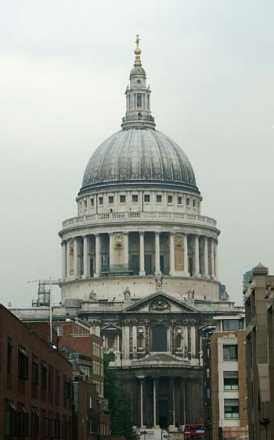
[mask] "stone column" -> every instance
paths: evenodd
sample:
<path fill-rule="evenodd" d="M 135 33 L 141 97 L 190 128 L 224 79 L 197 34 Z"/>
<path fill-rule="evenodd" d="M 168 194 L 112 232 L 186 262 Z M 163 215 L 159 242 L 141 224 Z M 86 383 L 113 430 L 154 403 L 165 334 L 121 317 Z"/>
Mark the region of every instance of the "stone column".
<path fill-rule="evenodd" d="M 129 239 L 127 231 L 125 234 L 124 232 L 124 263 L 126 268 L 128 269 L 129 267 Z"/>
<path fill-rule="evenodd" d="M 215 277 L 217 281 L 218 279 L 218 243 L 219 242 L 215 241 L 215 256 L 214 260 L 215 264 Z"/>
<path fill-rule="evenodd" d="M 186 325 L 184 328 L 183 326 L 183 341 L 184 355 L 183 357 L 187 359 L 188 357 L 188 329 Z"/>
<path fill-rule="evenodd" d="M 155 378 L 153 378 L 153 427 L 156 428 L 158 426 L 157 421 L 157 379 Z"/>
<path fill-rule="evenodd" d="M 209 275 L 208 268 L 208 238 L 206 237 L 204 237 L 204 275 L 207 279 Z"/>
<path fill-rule="evenodd" d="M 211 250 L 211 276 L 214 280 L 215 277 L 215 273 L 214 260 L 214 241 L 215 240 L 211 239 L 210 252 Z"/>
<path fill-rule="evenodd" d="M 139 234 L 140 242 L 140 251 L 139 262 L 140 260 L 139 274 L 140 276 L 144 276 L 145 274 L 145 266 L 144 261 L 145 263 L 144 252 L 144 232 L 140 232 Z"/>
<path fill-rule="evenodd" d="M 129 359 L 129 327 L 128 325 L 124 325 L 122 328 L 122 351 L 124 361 Z"/>
<path fill-rule="evenodd" d="M 78 238 L 74 238 L 74 276 L 76 279 L 79 275 L 79 243 Z"/>
<path fill-rule="evenodd" d="M 95 270 L 94 277 L 99 277 L 101 273 L 101 243 L 100 234 L 96 234 L 95 237 L 95 260 L 96 258 L 95 265 Z"/>
<path fill-rule="evenodd" d="M 169 275 L 174 275 L 175 271 L 175 234 L 172 232 L 170 232 L 169 237 Z"/>
<path fill-rule="evenodd" d="M 171 384 L 172 402 L 172 427 L 175 428 L 176 420 L 176 409 L 175 392 L 175 378 L 171 378 Z"/>
<path fill-rule="evenodd" d="M 199 251 L 199 236 L 197 235 L 194 236 L 195 258 L 195 275 L 196 277 L 200 277 L 200 268 Z"/>
<path fill-rule="evenodd" d="M 155 232 L 155 275 L 159 275 L 161 273 L 160 268 L 160 236 L 159 232 Z"/>
<path fill-rule="evenodd" d="M 191 326 L 190 330 L 191 344 L 191 358 L 196 358 L 196 330 L 195 326 Z"/>
<path fill-rule="evenodd" d="M 133 356 L 136 357 L 137 349 L 137 329 L 136 325 L 133 325 L 132 330 L 132 335 L 133 351 Z"/>
<path fill-rule="evenodd" d="M 113 266 L 115 262 L 114 247 L 114 235 L 113 233 L 109 233 L 109 269 L 111 273 Z"/>
<path fill-rule="evenodd" d="M 67 242 L 64 240 L 63 240 L 61 245 L 62 247 L 62 279 L 64 280 L 67 275 Z"/>
<path fill-rule="evenodd" d="M 88 236 L 84 236 L 83 239 L 83 276 L 84 278 L 88 278 L 90 275 L 90 265 L 89 246 L 89 238 Z"/>
<path fill-rule="evenodd" d="M 187 236 L 188 235 L 184 234 L 184 272 L 185 276 L 189 276 L 189 272 L 188 255 L 188 243 Z"/>
<path fill-rule="evenodd" d="M 140 427 L 143 428 L 144 428 L 144 413 L 143 409 L 144 405 L 143 406 L 144 400 L 144 376 L 138 376 L 137 378 L 139 379 L 140 383 Z"/>
<path fill-rule="evenodd" d="M 183 382 L 183 386 L 184 390 L 183 395 L 183 405 L 184 409 L 183 418 L 184 423 L 182 424 L 186 424 L 188 420 L 187 417 L 187 389 L 186 382 Z"/>
<path fill-rule="evenodd" d="M 69 277 L 70 275 L 70 266 L 71 268 L 70 263 L 71 265 L 70 258 L 70 250 L 71 240 L 67 240 L 67 245 L 66 260 L 67 258 L 66 265 L 66 276 Z"/>

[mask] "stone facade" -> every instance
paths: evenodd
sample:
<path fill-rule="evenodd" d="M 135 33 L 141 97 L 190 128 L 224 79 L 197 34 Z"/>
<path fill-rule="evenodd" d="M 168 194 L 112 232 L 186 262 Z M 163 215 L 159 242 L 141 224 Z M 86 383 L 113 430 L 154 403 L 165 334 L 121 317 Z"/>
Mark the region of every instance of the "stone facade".
<path fill-rule="evenodd" d="M 87 321 L 96 334 L 103 336 L 105 349 L 113 352 L 114 360 L 111 365 L 117 370 L 129 393 L 135 425 L 141 428 L 169 427 L 171 431 L 184 424 L 203 421 L 202 394 L 202 362 L 199 328 L 208 318 L 219 313 L 233 313 L 233 304 L 221 299 L 218 272 L 218 256 L 217 252 L 219 232 L 215 220 L 202 215 L 202 199 L 190 161 L 178 145 L 165 135 L 155 129 L 155 121 L 151 114 L 151 92 L 146 83 L 146 74 L 141 64 L 139 42 L 135 52 L 135 62 L 130 74 L 130 84 L 126 91 L 126 114 L 122 121 L 122 130 L 114 134 L 99 146 L 88 163 L 77 199 L 78 216 L 64 221 L 60 233 L 62 248 L 62 277 L 61 284 L 64 313 Z"/>
<path fill-rule="evenodd" d="M 268 440 L 272 439 L 271 428 L 273 431 L 273 406 L 271 401 L 274 396 L 271 396 L 270 379 L 270 372 L 272 372 L 273 358 L 271 350 L 273 349 L 272 342 L 271 310 L 270 308 L 268 320 L 268 307 L 272 305 L 272 293 L 274 286 L 274 276 L 268 275 L 268 269 L 260 264 L 253 269 L 250 281 L 244 290 L 247 329 L 246 346 L 247 350 L 248 406 L 250 440 L 264 439 Z"/>
<path fill-rule="evenodd" d="M 169 428 L 173 431 L 184 423 L 203 422 L 202 393 L 202 375 L 203 365 L 199 332 L 199 326 L 212 316 L 237 313 L 227 295 L 223 293 L 218 274 L 218 249 L 219 231 L 215 220 L 202 215 L 202 199 L 190 161 L 180 147 L 168 137 L 156 129 L 155 121 L 151 113 L 151 91 L 146 81 L 146 74 L 141 62 L 138 38 L 134 65 L 130 73 L 130 83 L 126 90 L 126 113 L 122 121 L 122 130 L 112 135 L 97 148 L 88 163 L 84 175 L 81 188 L 77 196 L 77 216 L 64 220 L 60 234 L 62 250 L 62 278 L 60 282 L 62 297 L 62 305 L 53 308 L 54 319 L 79 319 L 89 325 L 93 333 L 103 337 L 105 350 L 113 351 L 114 359 L 111 365 L 118 373 L 129 394 L 135 425 L 140 428 Z M 48 309 L 14 310 L 23 320 L 35 315 L 41 319 L 46 319 Z"/>
<path fill-rule="evenodd" d="M 211 397 L 212 419 L 212 440 L 219 440 L 220 436 L 220 431 L 222 431 L 222 438 L 229 440 L 235 439 L 239 440 L 248 438 L 248 431 L 246 377 L 245 334 L 245 330 L 236 330 L 234 331 L 217 331 L 212 335 L 210 344 L 211 360 Z M 228 356 L 229 352 L 227 347 L 235 349 L 235 355 L 233 359 Z"/>

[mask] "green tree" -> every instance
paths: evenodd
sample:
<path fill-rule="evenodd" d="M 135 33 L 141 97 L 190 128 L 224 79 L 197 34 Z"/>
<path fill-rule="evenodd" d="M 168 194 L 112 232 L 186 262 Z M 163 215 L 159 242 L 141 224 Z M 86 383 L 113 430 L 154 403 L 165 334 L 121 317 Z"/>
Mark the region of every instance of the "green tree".
<path fill-rule="evenodd" d="M 128 440 L 136 440 L 136 435 L 132 428 L 132 416 L 130 408 L 130 404 L 128 396 L 125 389 L 121 383 L 115 371 L 109 367 L 109 363 L 113 360 L 113 353 L 104 353 L 104 383 L 105 397 L 109 402 L 109 407 L 111 419 L 111 426 L 112 434 L 115 435 L 124 436 Z"/>

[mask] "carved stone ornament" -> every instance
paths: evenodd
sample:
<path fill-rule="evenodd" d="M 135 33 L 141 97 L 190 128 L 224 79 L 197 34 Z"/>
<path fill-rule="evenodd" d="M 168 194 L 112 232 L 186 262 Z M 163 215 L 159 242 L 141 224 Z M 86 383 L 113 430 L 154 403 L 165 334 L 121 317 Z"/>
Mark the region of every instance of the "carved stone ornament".
<path fill-rule="evenodd" d="M 95 300 L 96 298 L 96 292 L 92 289 L 89 294 L 89 299 L 91 300 Z"/>
<path fill-rule="evenodd" d="M 169 302 L 163 299 L 156 299 L 152 302 L 151 303 L 149 309 L 153 311 L 164 312 L 166 312 L 170 310 L 170 306 Z"/>

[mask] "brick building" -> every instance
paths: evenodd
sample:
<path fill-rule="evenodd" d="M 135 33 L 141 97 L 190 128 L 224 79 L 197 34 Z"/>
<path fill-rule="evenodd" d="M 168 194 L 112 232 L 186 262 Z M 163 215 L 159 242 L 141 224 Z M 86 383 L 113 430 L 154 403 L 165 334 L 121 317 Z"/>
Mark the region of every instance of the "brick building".
<path fill-rule="evenodd" d="M 245 336 L 245 330 L 243 330 L 243 316 L 235 317 L 221 316 L 213 320 L 214 326 L 210 326 L 211 332 L 207 339 L 206 352 L 204 352 L 205 364 L 205 381 L 207 385 L 207 389 L 205 389 L 205 402 L 208 409 L 208 416 L 206 418 L 210 427 L 211 435 L 209 435 L 210 440 L 217 440 L 221 439 L 230 440 L 234 439 L 240 440 L 248 438 L 248 433 L 246 377 Z"/>
<path fill-rule="evenodd" d="M 71 363 L 73 368 L 74 411 L 74 425 L 73 440 L 91 440 L 99 436 L 102 438 L 110 436 L 110 418 L 107 403 L 104 399 L 104 380 L 102 338 L 99 337 L 92 333 L 92 328 L 86 324 L 79 321 L 59 321 L 55 326 L 58 337 L 58 346 L 59 350 L 63 351 Z M 82 423 L 84 419 L 87 423 Z"/>
<path fill-rule="evenodd" d="M 58 346 L 60 350 L 68 348 L 73 353 L 81 355 L 77 362 L 83 373 L 93 384 L 95 384 L 97 393 L 100 398 L 104 398 L 104 384 L 103 361 L 103 342 L 102 338 L 92 333 L 92 327 L 78 320 L 76 321 L 60 321 L 55 325 L 55 329 L 58 336 Z"/>
<path fill-rule="evenodd" d="M 71 383 L 72 367 L 65 357 L 52 347 L 42 338 L 25 325 L 0 304 L 0 433 L 5 435 L 6 440 L 20 438 L 38 440 L 46 440 L 52 438 L 67 440 L 71 440 L 72 414 L 72 388 Z"/>

